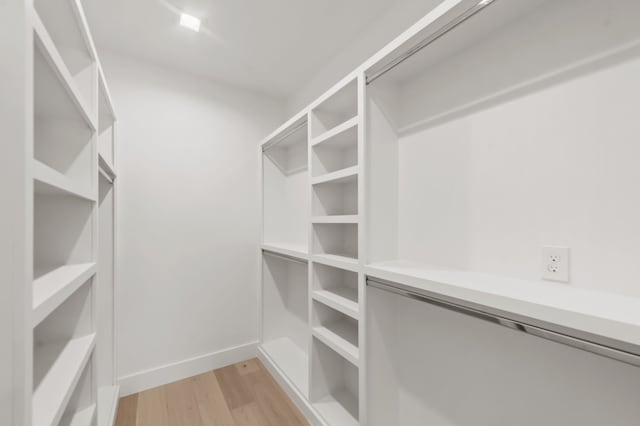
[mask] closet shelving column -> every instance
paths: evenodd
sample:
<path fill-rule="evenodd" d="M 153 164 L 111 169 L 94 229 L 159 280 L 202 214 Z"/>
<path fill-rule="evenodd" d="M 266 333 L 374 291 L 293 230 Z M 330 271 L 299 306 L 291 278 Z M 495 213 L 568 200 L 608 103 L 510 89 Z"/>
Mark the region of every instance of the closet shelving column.
<path fill-rule="evenodd" d="M 359 103 L 360 78 L 350 77 L 319 99 L 309 111 L 311 183 L 311 255 L 310 278 L 311 287 L 310 322 L 312 331 L 310 364 L 311 378 L 309 401 L 328 424 L 359 424 L 359 376 L 360 356 L 359 333 L 360 318 L 359 290 L 362 280 L 359 261 L 359 240 L 362 212 L 359 186 L 362 182 L 361 141 L 362 113 Z"/>
<path fill-rule="evenodd" d="M 97 145 L 97 101 L 98 71 L 97 58 L 81 5 L 78 0 L 66 1 L 36 0 L 31 18 L 34 38 L 33 55 L 34 129 L 31 171 L 33 182 L 33 278 L 32 288 L 33 372 L 31 407 L 33 425 L 96 425 L 97 390 L 96 385 L 96 293 L 98 160 Z"/>

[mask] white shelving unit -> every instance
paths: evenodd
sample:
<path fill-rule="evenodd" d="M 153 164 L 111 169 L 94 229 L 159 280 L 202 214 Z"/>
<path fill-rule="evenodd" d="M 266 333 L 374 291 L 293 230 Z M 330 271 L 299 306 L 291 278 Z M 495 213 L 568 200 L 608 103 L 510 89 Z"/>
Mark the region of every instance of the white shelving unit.
<path fill-rule="evenodd" d="M 102 130 L 102 103 L 110 103 L 97 56 L 80 1 L 76 0 L 37 0 L 25 3 L 25 15 L 14 17 L 26 37 L 24 49 L 28 58 L 23 91 L 29 94 L 24 105 L 11 111 L 23 111 L 25 128 L 32 129 L 20 139 L 26 155 L 11 160 L 24 163 L 22 180 L 27 181 L 24 208 L 25 226 L 22 232 L 24 282 L 14 294 L 16 305 L 28 300 L 25 312 L 15 316 L 14 353 L 22 362 L 14 364 L 13 383 L 14 410 L 11 425 L 112 425 L 115 419 L 113 407 L 117 400 L 117 390 L 111 398 L 112 416 L 97 416 L 102 409 L 98 389 L 105 351 L 113 351 L 104 342 L 113 336 L 113 310 L 107 315 L 100 315 L 99 308 L 113 302 L 102 293 L 109 288 L 113 292 L 113 283 L 103 282 L 105 258 L 98 253 L 107 236 L 101 232 L 101 206 L 104 201 L 99 186 L 99 165 L 105 163 L 98 151 L 99 134 Z M 112 156 L 108 173 L 112 182 L 115 176 Z M 114 386 L 114 377 L 110 377 L 108 385 Z"/>
<path fill-rule="evenodd" d="M 612 419 L 631 426 L 640 413 L 633 397 L 640 391 L 640 289 L 637 285 L 640 199 L 633 183 L 640 179 L 634 162 L 640 153 L 636 143 L 640 130 L 634 117 L 640 100 L 640 32 L 633 18 L 640 13 L 638 2 L 623 0 L 612 6 L 596 0 L 529 1 L 446 0 L 264 141 L 261 146 L 272 144 L 296 122 L 307 121 L 308 191 L 295 196 L 308 212 L 306 248 L 263 243 L 262 249 L 301 259 L 308 265 L 308 393 L 291 392 L 290 361 L 262 357 L 313 424 L 346 425 L 505 424 L 544 424 L 566 418 L 570 424 L 603 424 Z M 540 248 L 565 244 L 571 248 L 570 284 L 559 284 L 540 280 Z M 525 419 L 520 415 L 531 401 L 544 408 Z M 574 401 L 589 401 L 587 408 L 574 407 L 567 397 Z M 486 392 L 486 383 L 498 383 L 496 392 Z M 265 205 L 274 197 L 264 190 Z M 268 291 L 263 275 L 260 291 Z"/>

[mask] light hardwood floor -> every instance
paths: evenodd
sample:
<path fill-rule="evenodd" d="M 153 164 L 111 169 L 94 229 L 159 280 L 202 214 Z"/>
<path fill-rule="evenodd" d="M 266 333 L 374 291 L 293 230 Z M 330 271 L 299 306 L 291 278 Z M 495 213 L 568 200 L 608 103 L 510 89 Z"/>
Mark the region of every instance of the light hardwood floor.
<path fill-rule="evenodd" d="M 250 360 L 122 398 L 119 403 L 116 426 L 289 426 L 308 425 L 308 423 L 285 393 L 278 385 L 258 359 Z"/>

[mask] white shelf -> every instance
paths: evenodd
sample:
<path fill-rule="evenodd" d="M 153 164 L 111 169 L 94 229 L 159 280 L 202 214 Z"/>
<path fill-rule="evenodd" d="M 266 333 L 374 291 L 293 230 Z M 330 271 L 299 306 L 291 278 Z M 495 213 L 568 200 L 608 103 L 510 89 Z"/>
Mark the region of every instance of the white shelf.
<path fill-rule="evenodd" d="M 327 141 L 331 141 L 332 145 L 334 143 L 338 145 L 345 145 L 355 142 L 348 133 L 348 131 L 358 126 L 359 118 L 360 117 L 356 116 L 326 132 L 318 137 L 314 138 L 311 142 L 311 146 L 315 147 Z"/>
<path fill-rule="evenodd" d="M 357 178 L 359 170 L 359 166 L 353 166 L 340 170 L 313 178 L 311 182 L 313 186 L 316 185 L 326 183 L 346 183 L 355 181 Z"/>
<path fill-rule="evenodd" d="M 329 254 L 314 254 L 310 259 L 314 262 L 331 266 L 342 269 L 353 271 L 357 271 L 358 264 L 358 260 L 354 258 L 345 256 Z"/>
<path fill-rule="evenodd" d="M 358 398 L 345 389 L 335 392 L 335 396 L 330 395 L 315 403 L 314 407 L 327 422 L 329 425 L 350 426 L 356 426 L 359 424 L 357 416 L 358 412 Z"/>
<path fill-rule="evenodd" d="M 35 348 L 34 377 L 40 378 L 38 387 L 34 389 L 32 402 L 33 426 L 48 426 L 59 422 L 65 410 L 67 404 L 84 368 L 88 361 L 95 345 L 95 333 L 87 336 L 72 339 L 66 342 L 46 345 Z M 48 371 L 38 371 L 38 367 L 44 366 L 52 364 Z M 53 364 L 47 361 L 55 357 Z"/>
<path fill-rule="evenodd" d="M 35 35 L 36 46 L 40 51 L 55 74 L 63 88 L 86 123 L 92 130 L 97 130 L 96 115 L 91 113 L 82 96 L 73 78 L 59 52 L 41 20 L 37 12 L 33 9 L 33 24 Z"/>
<path fill-rule="evenodd" d="M 357 326 L 354 327 L 352 323 L 345 320 L 339 320 L 326 325 L 313 328 L 313 335 L 348 361 L 357 367 L 359 358 L 358 341 Z"/>
<path fill-rule="evenodd" d="M 591 340 L 600 340 L 600 343 L 633 353 L 640 353 L 640 298 L 630 297 L 578 288 L 566 285 L 541 281 L 530 281 L 481 273 L 459 271 L 399 260 L 372 264 L 365 267 L 365 272 L 368 276 L 400 284 L 447 299 L 451 299 L 476 306 L 480 306 L 503 315 L 516 316 L 525 320 L 532 325 L 547 328 L 557 326 L 590 336 Z"/>
<path fill-rule="evenodd" d="M 60 195 L 71 195 L 91 201 L 95 201 L 96 197 L 91 190 L 85 188 L 52 168 L 37 160 L 32 160 L 32 169 L 34 181 L 34 189 L 36 193 Z"/>
<path fill-rule="evenodd" d="M 336 310 L 357 320 L 358 320 L 359 316 L 358 294 L 356 289 L 352 289 L 348 287 L 337 287 L 332 289 L 322 290 L 317 290 L 312 293 L 313 299 L 326 305 Z"/>
<path fill-rule="evenodd" d="M 96 263 L 84 263 L 82 264 L 65 265 L 47 273 L 34 280 L 33 285 L 33 327 L 37 325 L 62 303 L 81 286 L 87 282 L 95 273 L 96 269 Z"/>
<path fill-rule="evenodd" d="M 262 250 L 274 253 L 297 258 L 301 260 L 308 260 L 309 256 L 308 250 L 306 245 L 300 244 L 288 243 L 270 242 L 268 243 L 263 243 L 261 246 Z"/>
<path fill-rule="evenodd" d="M 94 404 L 90 406 L 71 415 L 65 415 L 61 421 L 61 425 L 68 426 L 89 426 L 93 425 L 96 417 L 96 405 Z"/>
<path fill-rule="evenodd" d="M 100 171 L 105 174 L 105 175 L 112 183 L 115 178 L 116 178 L 116 174 L 114 169 L 112 165 L 104 158 L 102 154 L 99 154 L 98 159 L 98 163 Z"/>
<path fill-rule="evenodd" d="M 308 393 L 308 357 L 305 352 L 288 338 L 283 337 L 278 339 L 263 343 L 262 348 L 263 350 L 294 385 L 306 396 Z"/>
<path fill-rule="evenodd" d="M 336 224 L 355 224 L 359 223 L 359 215 L 328 215 L 326 216 L 316 216 L 312 217 L 311 222 L 313 223 Z"/>

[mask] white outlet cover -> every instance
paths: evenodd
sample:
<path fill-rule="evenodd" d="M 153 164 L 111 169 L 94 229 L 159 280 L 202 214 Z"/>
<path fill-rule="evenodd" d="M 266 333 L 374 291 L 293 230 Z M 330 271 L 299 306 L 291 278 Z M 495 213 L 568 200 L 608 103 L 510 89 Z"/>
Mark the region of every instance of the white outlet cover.
<path fill-rule="evenodd" d="M 570 275 L 570 251 L 569 247 L 553 246 L 542 247 L 541 266 L 541 274 L 543 279 L 552 281 L 568 283 Z"/>

